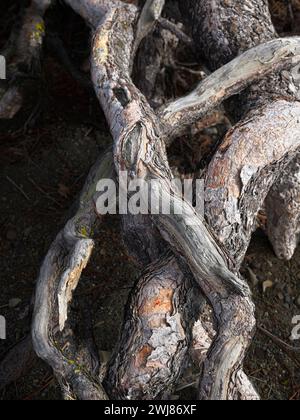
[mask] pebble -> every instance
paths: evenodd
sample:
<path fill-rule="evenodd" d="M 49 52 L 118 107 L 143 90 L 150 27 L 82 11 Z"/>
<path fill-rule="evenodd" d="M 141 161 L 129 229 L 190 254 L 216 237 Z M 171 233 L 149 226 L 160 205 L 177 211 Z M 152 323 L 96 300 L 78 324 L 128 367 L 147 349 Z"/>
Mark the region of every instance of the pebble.
<path fill-rule="evenodd" d="M 300 307 L 300 294 L 296 301 L 297 306 Z"/>
<path fill-rule="evenodd" d="M 252 268 L 248 268 L 249 279 L 251 280 L 253 287 L 256 287 L 258 285 L 259 281 L 256 275 L 251 269 Z"/>
<path fill-rule="evenodd" d="M 263 284 L 263 293 L 264 293 L 268 290 L 266 289 L 272 288 L 274 284 L 273 283 L 271 280 L 266 280 Z"/>
<path fill-rule="evenodd" d="M 278 298 L 282 301 L 284 300 L 284 296 L 283 293 L 279 292 L 278 294 Z"/>
<path fill-rule="evenodd" d="M 12 298 L 14 299 L 10 299 L 9 302 L 9 308 L 14 309 L 12 308 L 16 308 L 22 301 L 21 299 L 17 298 Z"/>

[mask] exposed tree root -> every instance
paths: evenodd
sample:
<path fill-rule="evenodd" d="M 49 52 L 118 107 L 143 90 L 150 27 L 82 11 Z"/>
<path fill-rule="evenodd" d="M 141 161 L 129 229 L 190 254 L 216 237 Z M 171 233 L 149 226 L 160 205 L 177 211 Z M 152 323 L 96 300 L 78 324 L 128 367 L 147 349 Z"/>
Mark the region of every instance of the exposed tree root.
<path fill-rule="evenodd" d="M 207 113 L 215 108 L 225 100 L 238 93 L 250 85 L 253 81 L 258 80 L 271 73 L 277 72 L 284 68 L 290 68 L 294 66 L 299 62 L 300 50 L 300 39 L 297 37 L 293 38 L 286 38 L 273 40 L 249 50 L 214 72 L 200 83 L 198 87 L 191 93 L 185 97 L 177 100 L 162 109 L 161 114 L 165 127 L 167 138 L 177 136 L 183 133 L 187 127 L 204 117 Z"/>
<path fill-rule="evenodd" d="M 172 175 L 166 153 L 166 144 L 188 126 L 204 116 L 225 100 L 261 78 L 298 64 L 300 60 L 300 38 L 272 40 L 275 31 L 270 27 L 264 28 L 266 43 L 248 51 L 236 58 L 237 52 L 220 48 L 206 53 L 214 68 L 225 65 L 210 76 L 188 96 L 174 101 L 156 113 L 132 81 L 131 75 L 135 54 L 142 39 L 152 30 L 160 16 L 164 1 L 148 0 L 142 11 L 134 4 L 108 0 L 65 0 L 94 30 L 92 49 L 92 79 L 96 93 L 104 111 L 114 142 L 113 160 L 117 177 L 126 174 L 128 180 L 158 180 L 162 189 L 152 190 L 152 199 L 170 198 L 171 214 L 147 216 L 146 220 L 123 217 L 124 235 L 132 253 L 142 268 L 150 263 L 132 292 L 120 341 L 111 362 L 105 383 L 108 394 L 115 398 L 159 398 L 165 396 L 175 385 L 185 363 L 192 343 L 193 322 L 200 310 L 192 298 L 201 302 L 203 294 L 212 307 L 216 333 L 212 337 L 202 368 L 198 398 L 207 400 L 258 399 L 258 395 L 243 372 L 243 362 L 255 330 L 255 316 L 249 288 L 239 274 L 239 268 L 249 243 L 257 212 L 277 178 L 295 156 L 299 146 L 299 104 L 283 99 L 264 104 L 229 132 L 210 165 L 206 176 L 207 224 L 171 186 Z M 78 211 L 55 240 L 42 266 L 37 288 L 33 328 L 34 349 L 53 369 L 68 399 L 107 399 L 97 372 L 98 363 L 86 340 L 80 343 L 71 331 L 70 302 L 94 246 L 92 231 L 97 222 L 94 204 L 97 180 L 111 177 L 111 155 L 107 155 L 93 169 L 82 194 Z M 207 2 L 207 12 L 217 13 L 212 3 Z M 204 348 L 210 340 L 203 334 Z M 260 5 L 260 0 L 253 0 L 253 7 Z M 252 42 L 245 50 L 260 43 Z M 243 36 L 249 28 L 242 28 Z M 144 204 L 151 207 L 146 198 Z"/>
<path fill-rule="evenodd" d="M 148 267 L 133 291 L 122 330 L 122 337 L 112 359 L 113 363 L 106 382 L 112 398 L 141 399 L 155 399 L 166 396 L 171 393 L 187 361 L 187 352 L 191 344 L 191 334 L 194 317 L 198 312 L 195 307 L 201 302 L 200 293 L 196 294 L 197 288 L 193 288 L 191 280 L 185 279 L 174 257 L 170 255 L 165 257 Z M 191 325 L 182 325 L 183 321 Z"/>
<path fill-rule="evenodd" d="M 169 181 L 171 176 L 165 155 L 164 145 L 158 135 L 159 131 L 155 116 L 140 93 L 132 83 L 129 77 L 131 50 L 134 40 L 133 25 L 136 19 L 136 10 L 132 7 L 123 7 L 110 10 L 94 38 L 93 59 L 93 78 L 96 90 L 110 126 L 115 143 L 115 160 L 117 172 L 127 170 L 130 178 L 137 177 L 147 179 L 154 177 L 160 179 L 164 187 L 163 194 L 170 194 Z M 201 392 L 203 397 L 214 399 L 225 399 L 229 397 L 231 380 L 234 382 L 234 373 L 240 365 L 245 350 L 248 346 L 252 335 L 254 324 L 253 308 L 247 297 L 248 289 L 238 277 L 229 271 L 226 259 L 201 221 L 188 204 L 184 202 L 184 216 L 165 216 L 153 217 L 153 221 L 158 227 L 166 240 L 174 250 L 183 256 L 197 281 L 213 305 L 221 333 L 214 343 L 214 350 L 210 354 L 210 361 L 204 370 Z M 233 318 L 240 309 L 245 309 L 244 315 L 247 319 L 249 330 L 237 340 L 231 336 L 237 333 L 231 330 L 230 322 L 226 316 L 226 310 L 222 311 L 221 302 L 226 299 L 230 302 L 228 308 Z M 216 370 L 221 369 L 223 361 L 231 354 L 230 364 L 223 368 L 228 370 L 225 381 L 208 374 L 212 363 Z M 127 31 L 123 31 L 124 43 L 119 44 L 118 30 L 126 20 Z M 116 99 L 116 92 L 125 92 L 122 96 L 125 100 Z M 175 205 L 182 206 L 182 199 L 175 199 Z M 196 226 L 189 226 L 189 222 L 194 219 Z M 198 249 L 204 250 L 200 255 Z M 235 326 L 236 331 L 241 327 Z"/>
<path fill-rule="evenodd" d="M 247 247 L 251 236 L 246 240 L 237 227 L 243 223 L 249 236 L 255 227 L 255 219 L 249 215 L 249 211 L 257 213 L 273 184 L 280 178 L 279 185 L 272 188 L 267 204 L 270 217 L 269 229 L 271 241 L 274 245 L 276 253 L 283 258 L 291 259 L 297 245 L 299 229 L 299 199 L 293 200 L 297 195 L 297 158 L 289 167 L 289 162 L 294 158 L 299 147 L 299 104 L 296 100 L 297 88 L 292 72 L 274 73 L 254 84 L 241 95 L 235 98 L 228 107 L 234 117 L 243 116 L 242 122 L 228 135 L 212 163 L 208 174 L 207 215 L 210 223 L 220 234 L 220 238 L 230 252 L 234 251 L 239 262 L 244 256 L 244 250 L 235 243 L 240 234 L 240 243 Z M 213 69 L 220 67 L 221 72 L 228 61 L 235 57 L 240 58 L 248 49 L 256 46 L 263 42 L 278 42 L 277 35 L 268 8 L 268 2 L 263 0 L 249 0 L 239 3 L 230 0 L 225 8 L 222 1 L 218 0 L 214 3 L 197 1 L 190 3 L 188 15 L 193 21 L 193 35 L 198 41 L 198 52 L 203 54 Z M 286 187 L 290 188 L 285 197 L 290 202 L 289 209 L 285 209 L 279 220 L 279 212 L 284 206 L 284 196 L 279 193 Z M 236 136 L 236 146 L 232 146 L 231 140 Z M 216 26 L 214 31 L 210 30 L 213 21 Z M 227 181 L 222 175 L 223 170 L 228 176 Z M 283 104 L 284 99 L 291 102 Z M 257 179 L 262 180 L 259 186 Z M 266 106 L 270 106 L 268 113 Z"/>
<path fill-rule="evenodd" d="M 283 101 L 278 101 L 248 115 L 249 119 L 234 127 L 227 135 L 222 145 L 213 159 L 208 170 L 206 183 L 207 187 L 206 194 L 206 214 L 208 221 L 227 250 L 234 258 L 239 265 L 243 260 L 251 239 L 251 235 L 256 228 L 256 217 L 264 202 L 271 188 L 277 180 L 282 170 L 286 168 L 300 146 L 300 104 Z"/>
<path fill-rule="evenodd" d="M 300 153 L 298 153 L 291 163 L 285 168 L 277 182 L 271 190 L 266 201 L 266 209 L 268 220 L 268 235 L 278 258 L 286 260 L 290 260 L 293 256 L 300 240 Z"/>
<path fill-rule="evenodd" d="M 103 177 L 109 178 L 112 176 L 111 151 L 92 169 L 80 199 L 79 209 L 74 217 L 68 222 L 63 231 L 59 233 L 43 263 L 37 286 L 32 331 L 33 344 L 38 356 L 47 362 L 53 369 L 63 389 L 65 397 L 69 399 L 106 399 L 106 395 L 103 389 L 95 371 L 94 356 L 89 347 L 86 340 L 80 343 L 70 330 L 70 327 L 65 329 L 68 316 L 68 309 L 82 272 L 89 260 L 95 243 L 91 238 L 98 221 L 94 208 L 97 181 Z"/>

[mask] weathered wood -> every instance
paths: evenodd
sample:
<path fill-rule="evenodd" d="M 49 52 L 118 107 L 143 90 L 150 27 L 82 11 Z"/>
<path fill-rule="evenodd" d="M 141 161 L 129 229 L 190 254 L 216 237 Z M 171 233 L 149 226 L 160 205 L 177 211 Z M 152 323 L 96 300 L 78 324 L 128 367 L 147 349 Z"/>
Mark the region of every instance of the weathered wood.
<path fill-rule="evenodd" d="M 243 115 L 242 122 L 227 135 L 222 146 L 211 163 L 207 176 L 206 213 L 209 223 L 214 228 L 230 254 L 234 252 L 237 263 L 241 262 L 255 226 L 255 218 L 269 191 L 283 170 L 290 171 L 287 166 L 297 152 L 299 133 L 298 121 L 299 105 L 295 100 L 295 85 L 290 72 L 274 73 L 252 85 L 228 104 L 228 108 L 235 120 Z M 188 15 L 193 21 L 193 34 L 197 42 L 198 53 L 204 56 L 212 70 L 222 66 L 234 57 L 240 58 L 246 50 L 263 42 L 277 42 L 277 35 L 269 13 L 267 1 L 263 0 L 231 1 L 225 3 L 221 0 L 215 2 L 203 1 L 188 2 Z M 286 130 L 286 121 L 291 125 L 291 132 Z M 246 147 L 249 152 L 244 154 Z M 272 61 L 273 54 L 269 54 Z M 286 219 L 287 223 L 292 219 Z"/>
<path fill-rule="evenodd" d="M 96 91 L 107 118 L 115 143 L 115 161 L 117 172 L 127 171 L 129 178 L 160 179 L 165 187 L 163 194 L 170 194 L 170 186 L 171 172 L 168 166 L 164 143 L 160 136 L 159 124 L 155 115 L 141 94 L 132 83 L 129 74 L 131 53 L 134 41 L 134 27 L 136 20 L 136 9 L 128 6 L 119 9 L 114 9 L 109 12 L 94 37 L 92 68 L 93 79 Z M 212 351 L 204 368 L 201 392 L 203 398 L 212 399 L 223 399 L 230 398 L 231 388 L 230 384 L 235 382 L 235 373 L 239 369 L 253 332 L 254 322 L 253 306 L 248 296 L 248 287 L 228 268 L 229 260 L 220 249 L 202 221 L 187 203 L 183 203 L 184 215 L 178 217 L 173 215 L 153 217 L 153 221 L 158 227 L 165 239 L 177 253 L 184 257 L 196 280 L 212 304 L 219 324 L 220 333 L 214 342 Z M 124 27 L 126 21 L 126 31 L 122 31 L 122 43 L 117 28 Z M 231 321 L 243 312 L 243 317 L 235 324 Z M 182 200 L 178 197 L 174 202 L 182 207 Z M 216 373 L 223 369 L 224 377 Z M 236 339 L 237 330 L 242 334 Z M 123 96 L 115 94 L 123 91 Z M 194 226 L 189 224 L 194 220 Z"/>
<path fill-rule="evenodd" d="M 177 100 L 169 104 L 161 110 L 160 116 L 163 121 L 165 134 L 168 140 L 182 134 L 187 127 L 199 120 L 227 99 L 243 90 L 255 81 L 263 78 L 269 73 L 275 74 L 284 68 L 288 69 L 298 64 L 300 60 L 300 37 L 272 40 L 249 50 L 234 59 L 217 70 L 201 82 L 195 90 L 185 97 Z"/>
<path fill-rule="evenodd" d="M 89 260 L 94 246 L 92 235 L 99 220 L 95 212 L 96 187 L 99 179 L 112 177 L 112 155 L 109 151 L 103 159 L 96 164 L 91 171 L 79 201 L 79 207 L 75 215 L 66 225 L 54 241 L 42 265 L 37 285 L 32 330 L 32 336 L 34 348 L 39 357 L 46 361 L 53 369 L 64 391 L 65 397 L 69 399 L 107 399 L 106 395 L 98 378 L 94 371 L 93 355 L 84 343 L 78 343 L 72 333 L 65 332 L 65 327 L 68 316 L 68 311 L 73 292 L 76 288 L 82 272 Z M 67 342 L 67 350 L 64 349 Z"/>
<path fill-rule="evenodd" d="M 209 166 L 206 179 L 206 215 L 210 225 L 214 230 L 219 238 L 238 265 L 242 262 L 250 242 L 251 236 L 256 227 L 256 217 L 264 202 L 271 188 L 276 182 L 295 154 L 300 146 L 300 104 L 281 100 L 248 114 L 249 119 L 242 122 L 234 127 L 227 135 L 222 145 Z"/>
<path fill-rule="evenodd" d="M 92 55 L 92 79 L 96 93 L 104 111 L 114 142 L 113 156 L 117 178 L 125 171 L 129 180 L 159 180 L 163 189 L 152 191 L 158 199 L 169 196 L 172 207 L 170 214 L 149 216 L 144 219 L 123 218 L 124 233 L 131 252 L 142 267 L 150 263 L 132 293 L 121 337 L 109 369 L 105 384 L 110 395 L 116 398 L 161 398 L 174 386 L 185 362 L 191 342 L 193 317 L 197 316 L 197 306 L 193 300 L 198 286 L 212 307 L 217 328 L 202 368 L 199 392 L 200 399 L 257 399 L 258 395 L 243 372 L 243 361 L 255 330 L 254 307 L 248 287 L 238 271 L 252 233 L 256 213 L 280 170 L 286 167 L 298 148 L 299 105 L 288 101 L 288 93 L 278 101 L 278 89 L 275 103 L 266 103 L 230 132 L 209 167 L 206 177 L 209 227 L 188 202 L 183 201 L 171 184 L 172 176 L 166 153 L 166 145 L 170 139 L 232 95 L 238 93 L 251 83 L 273 72 L 267 84 L 266 93 L 281 70 L 299 63 L 299 38 L 275 40 L 265 1 L 228 2 L 228 16 L 224 10 L 224 2 L 188 2 L 187 9 L 199 29 L 192 31 L 195 40 L 203 19 L 216 18 L 217 32 L 210 27 L 205 43 L 212 38 L 212 50 L 205 53 L 213 68 L 227 64 L 207 79 L 190 96 L 178 100 L 156 113 L 131 79 L 134 57 L 141 39 L 147 35 L 160 15 L 163 1 L 147 1 L 143 11 L 133 2 L 102 0 L 65 0 L 93 28 Z M 33 341 L 37 353 L 53 367 L 67 398 L 90 399 L 106 399 L 106 394 L 97 376 L 90 349 L 77 343 L 69 334 L 68 354 L 63 351 L 64 337 L 69 326 L 69 308 L 73 293 L 93 249 L 92 228 L 97 222 L 93 199 L 96 181 L 107 176 L 107 169 L 111 164 L 108 158 L 105 164 L 96 166 L 84 189 L 79 210 L 55 240 L 44 262 L 38 283 L 33 328 Z M 254 10 L 267 23 L 261 34 L 246 42 L 248 28 L 243 25 L 250 21 Z M 237 19 L 240 13 L 242 25 L 240 38 L 227 41 L 226 50 L 221 48 L 234 24 L 227 16 Z M 254 90 L 251 86 L 239 99 L 240 103 L 247 98 L 247 104 L 255 102 Z M 271 120 L 278 121 L 273 149 L 269 148 Z M 291 136 L 283 137 L 283 122 L 289 125 Z M 243 50 L 256 46 L 227 65 Z M 205 16 L 197 8 L 201 4 L 208 9 Z M 149 5 L 158 6 L 157 13 L 149 13 Z M 235 215 L 239 220 L 226 219 L 226 214 Z M 233 200 L 239 204 L 231 210 Z M 260 25 L 256 18 L 254 30 Z M 261 46 L 255 45 L 269 41 Z"/>
<path fill-rule="evenodd" d="M 140 279 L 133 291 L 126 312 L 126 317 L 122 329 L 122 336 L 112 358 L 112 364 L 105 384 L 110 396 L 114 399 L 155 399 L 167 397 L 172 391 L 188 359 L 188 349 L 190 349 L 192 337 L 192 327 L 201 304 L 200 291 L 192 286 L 192 279 L 183 273 L 173 255 L 169 253 L 169 255 L 162 255 L 159 260 L 149 266 Z"/>
<path fill-rule="evenodd" d="M 300 153 L 298 153 L 291 163 L 284 170 L 277 181 L 274 185 L 269 194 L 266 201 L 266 210 L 268 218 L 267 226 L 268 230 L 268 235 L 278 258 L 286 260 L 290 260 L 293 256 L 300 240 Z"/>

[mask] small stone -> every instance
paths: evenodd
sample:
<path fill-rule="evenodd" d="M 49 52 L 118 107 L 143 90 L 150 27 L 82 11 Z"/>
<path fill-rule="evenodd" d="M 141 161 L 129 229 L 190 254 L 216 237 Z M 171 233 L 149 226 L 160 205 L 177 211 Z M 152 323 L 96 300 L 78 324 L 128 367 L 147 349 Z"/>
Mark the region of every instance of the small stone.
<path fill-rule="evenodd" d="M 291 79 L 291 75 L 290 72 L 289 72 L 285 70 L 281 73 L 281 75 L 282 77 L 288 81 L 292 80 Z"/>
<path fill-rule="evenodd" d="M 14 298 L 10 300 L 9 301 L 9 308 L 11 308 L 12 309 L 17 307 L 22 301 L 22 300 L 18 298 Z"/>
<path fill-rule="evenodd" d="M 282 301 L 284 301 L 284 297 L 283 293 L 279 292 L 278 294 L 278 298 Z"/>
<path fill-rule="evenodd" d="M 286 295 L 285 298 L 285 302 L 290 305 L 292 304 L 293 300 L 291 296 L 292 295 Z"/>
<path fill-rule="evenodd" d="M 258 285 L 259 281 L 256 275 L 251 268 L 248 268 L 249 279 L 250 279 L 253 286 L 254 287 L 256 287 Z"/>
<path fill-rule="evenodd" d="M 300 306 L 300 294 L 299 296 L 296 300 L 296 304 L 299 308 Z"/>
<path fill-rule="evenodd" d="M 271 269 L 273 267 L 273 263 L 269 260 L 267 260 L 267 263 Z"/>
<path fill-rule="evenodd" d="M 273 287 L 273 282 L 270 280 L 266 280 L 263 284 L 263 293 L 266 293 L 267 290 Z"/>

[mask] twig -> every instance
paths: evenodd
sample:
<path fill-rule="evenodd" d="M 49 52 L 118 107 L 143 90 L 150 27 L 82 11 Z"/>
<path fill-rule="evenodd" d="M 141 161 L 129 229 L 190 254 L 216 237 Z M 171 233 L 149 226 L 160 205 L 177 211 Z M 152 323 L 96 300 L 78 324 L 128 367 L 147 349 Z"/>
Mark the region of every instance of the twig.
<path fill-rule="evenodd" d="M 31 394 L 21 399 L 24 401 L 29 400 L 31 400 L 42 392 L 46 390 L 50 385 L 54 383 L 55 380 L 53 376 L 51 376 L 42 386 Z"/>
<path fill-rule="evenodd" d="M 270 338 L 273 342 L 277 344 L 284 350 L 295 353 L 299 353 L 300 355 L 300 347 L 294 347 L 288 344 L 281 339 L 270 332 L 264 328 L 260 326 L 258 328 L 259 332 L 260 331 L 265 335 Z"/>
<path fill-rule="evenodd" d="M 28 179 L 35 188 L 41 193 L 45 196 L 46 196 L 47 199 L 51 201 L 57 205 L 61 208 L 63 208 L 63 206 L 54 198 L 41 187 L 38 185 L 36 183 L 31 177 L 28 177 Z"/>
<path fill-rule="evenodd" d="M 164 18 L 159 18 L 158 21 L 159 24 L 162 28 L 167 30 L 174 34 L 178 39 L 187 45 L 191 47 L 193 46 L 193 42 L 191 38 L 187 35 L 175 24 L 168 20 Z"/>
<path fill-rule="evenodd" d="M 134 53 L 138 50 L 138 48 L 142 41 L 154 28 L 156 23 L 159 19 L 163 10 L 165 4 L 165 0 L 147 0 L 144 6 L 139 19 L 136 35 L 135 44 L 133 49 Z"/>
<path fill-rule="evenodd" d="M 26 200 L 30 202 L 31 201 L 29 197 L 20 186 L 15 183 L 9 176 L 6 176 L 6 179 L 21 193 L 26 199 Z"/>

